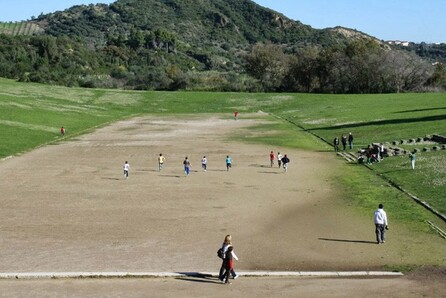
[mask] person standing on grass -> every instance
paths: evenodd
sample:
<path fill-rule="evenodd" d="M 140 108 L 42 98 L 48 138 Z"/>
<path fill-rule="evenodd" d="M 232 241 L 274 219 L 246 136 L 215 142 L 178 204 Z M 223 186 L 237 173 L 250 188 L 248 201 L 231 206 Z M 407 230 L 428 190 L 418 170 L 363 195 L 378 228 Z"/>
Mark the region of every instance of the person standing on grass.
<path fill-rule="evenodd" d="M 349 132 L 348 141 L 350 150 L 353 149 L 353 139 L 354 139 L 352 134 L 353 133 Z"/>
<path fill-rule="evenodd" d="M 285 172 L 287 172 L 288 166 L 288 162 L 289 164 L 290 160 L 287 156 L 287 155 L 286 153 L 282 159 L 282 161 L 283 167 Z"/>
<path fill-rule="evenodd" d="M 333 145 L 334 145 L 335 152 L 338 152 L 339 150 L 339 138 L 337 137 L 335 137 L 333 141 Z"/>
<path fill-rule="evenodd" d="M 279 152 L 278 152 L 277 156 L 278 164 L 279 169 L 280 168 L 282 163 L 282 159 L 283 157 L 281 153 Z"/>
<path fill-rule="evenodd" d="M 158 159 L 159 167 L 159 171 L 161 171 L 162 170 L 164 166 L 165 158 L 162 154 L 163 153 L 160 153 Z"/>
<path fill-rule="evenodd" d="M 374 216 L 375 229 L 376 239 L 377 244 L 381 244 L 385 243 L 385 231 L 388 230 L 388 222 L 386 213 L 383 208 L 383 204 L 379 204 L 378 209 L 375 211 Z"/>
<path fill-rule="evenodd" d="M 128 161 L 125 161 L 125 164 L 123 166 L 124 176 L 127 180 L 129 175 L 130 165 L 128 163 Z"/>
<path fill-rule="evenodd" d="M 343 147 L 343 151 L 347 150 L 346 149 L 347 142 L 347 138 L 344 134 L 343 136 L 342 134 L 341 141 Z"/>
<path fill-rule="evenodd" d="M 188 159 L 188 157 L 185 157 L 185 160 L 183 161 L 184 169 L 186 176 L 188 176 L 190 172 L 191 163 L 190 162 Z"/>
<path fill-rule="evenodd" d="M 413 151 L 413 152 L 409 154 L 409 156 L 411 163 L 411 167 L 413 171 L 415 169 L 416 155 L 416 151 Z"/>
<path fill-rule="evenodd" d="M 227 171 L 229 171 L 229 170 L 232 166 L 232 159 L 228 154 L 226 158 L 226 163 Z"/>
<path fill-rule="evenodd" d="M 207 168 L 207 160 L 206 156 L 203 156 L 202 160 L 201 160 L 203 171 L 206 172 Z"/>
<path fill-rule="evenodd" d="M 270 166 L 273 167 L 275 158 L 275 155 L 273 151 L 271 151 L 269 156 L 270 158 Z"/>
<path fill-rule="evenodd" d="M 65 135 L 65 128 L 62 126 L 60 129 L 60 133 L 62 137 Z"/>

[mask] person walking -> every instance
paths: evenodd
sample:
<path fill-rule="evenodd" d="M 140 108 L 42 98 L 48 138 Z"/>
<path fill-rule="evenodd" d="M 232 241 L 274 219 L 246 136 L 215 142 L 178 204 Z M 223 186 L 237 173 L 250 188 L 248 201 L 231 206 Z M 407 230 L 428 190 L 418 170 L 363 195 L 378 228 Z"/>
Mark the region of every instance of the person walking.
<path fill-rule="evenodd" d="M 377 244 L 380 244 L 385 243 L 385 231 L 388 230 L 388 224 L 387 215 L 385 211 L 384 210 L 383 204 L 379 204 L 378 209 L 375 211 L 374 216 L 375 229 L 376 239 Z"/>
<path fill-rule="evenodd" d="M 230 235 L 226 235 L 223 243 L 221 248 L 223 261 L 219 272 L 219 277 L 220 281 L 225 282 L 225 276 L 227 280 L 229 277 L 229 272 L 232 276 L 234 280 L 238 278 L 238 276 L 231 265 L 229 269 L 227 269 L 227 265 L 225 262 L 226 257 L 229 253 L 231 259 L 236 259 L 238 262 L 238 258 L 235 253 L 232 246 L 232 236 Z M 230 246 L 231 248 L 230 252 L 229 250 Z"/>
<path fill-rule="evenodd" d="M 207 160 L 206 156 L 203 156 L 202 160 L 201 161 L 203 171 L 206 172 L 207 168 Z"/>
<path fill-rule="evenodd" d="M 226 158 L 226 163 L 227 171 L 229 171 L 229 170 L 232 166 L 232 159 L 228 154 Z"/>
<path fill-rule="evenodd" d="M 410 161 L 411 163 L 411 167 L 413 171 L 415 169 L 416 155 L 416 151 L 413 151 L 413 152 L 409 154 Z"/>
<path fill-rule="evenodd" d="M 130 164 L 129 166 L 128 161 L 125 161 L 124 165 L 123 166 L 124 176 L 127 180 L 129 176 Z"/>
<path fill-rule="evenodd" d="M 159 167 L 159 171 L 161 171 L 162 170 L 164 166 L 165 158 L 162 154 L 163 153 L 160 153 L 158 159 Z"/>
<path fill-rule="evenodd" d="M 190 170 L 191 164 L 189 160 L 188 161 L 188 157 L 185 157 L 185 158 L 184 162 L 183 160 L 184 170 L 187 177 L 190 173 Z"/>
<path fill-rule="evenodd" d="M 288 162 L 289 164 L 290 160 L 287 156 L 287 155 L 286 153 L 282 159 L 282 161 L 283 167 L 285 172 L 287 172 L 288 166 Z"/>
<path fill-rule="evenodd" d="M 275 158 L 275 155 L 273 151 L 271 151 L 269 156 L 270 158 L 270 166 L 273 167 Z"/>
<path fill-rule="evenodd" d="M 225 270 L 224 279 L 224 283 L 227 284 L 231 284 L 230 280 L 229 282 L 229 277 L 231 273 L 234 269 L 233 268 L 233 246 L 229 246 L 226 252 L 225 257 L 223 261 L 223 266 Z M 233 278 L 235 279 L 237 276 Z"/>
<path fill-rule="evenodd" d="M 65 128 L 62 126 L 60 129 L 60 133 L 62 137 L 65 135 Z"/>
<path fill-rule="evenodd" d="M 335 152 L 338 152 L 339 150 L 339 138 L 337 137 L 335 137 L 333 141 L 333 145 L 334 145 Z"/>
<path fill-rule="evenodd" d="M 281 153 L 279 152 L 278 152 L 277 156 L 278 164 L 279 169 L 280 168 L 282 163 L 282 159 L 283 157 Z"/>
<path fill-rule="evenodd" d="M 353 140 L 354 138 L 351 132 L 349 132 L 348 141 L 350 150 L 353 149 Z"/>

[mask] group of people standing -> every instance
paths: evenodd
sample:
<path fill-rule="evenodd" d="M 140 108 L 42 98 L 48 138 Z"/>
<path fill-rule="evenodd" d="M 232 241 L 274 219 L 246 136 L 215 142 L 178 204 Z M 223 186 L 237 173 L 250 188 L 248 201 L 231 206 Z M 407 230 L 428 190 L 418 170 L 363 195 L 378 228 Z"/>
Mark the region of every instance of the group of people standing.
<path fill-rule="evenodd" d="M 279 169 L 282 165 L 283 167 L 285 172 L 287 172 L 289 161 L 290 163 L 290 160 L 287 155 L 288 154 L 282 155 L 279 151 L 276 156 L 273 151 L 271 151 L 269 155 L 270 162 L 270 166 L 273 167 L 275 165 L 275 161 L 277 158 L 277 162 Z"/>
<path fill-rule="evenodd" d="M 349 149 L 352 150 L 353 148 L 353 142 L 354 138 L 351 132 L 349 132 L 348 138 L 346 135 L 342 135 L 341 138 L 341 142 L 343 147 L 343 151 L 345 151 L 348 143 Z M 339 148 L 340 142 L 338 137 L 335 137 L 333 141 L 333 145 L 336 152 L 340 151 L 339 150 Z"/>

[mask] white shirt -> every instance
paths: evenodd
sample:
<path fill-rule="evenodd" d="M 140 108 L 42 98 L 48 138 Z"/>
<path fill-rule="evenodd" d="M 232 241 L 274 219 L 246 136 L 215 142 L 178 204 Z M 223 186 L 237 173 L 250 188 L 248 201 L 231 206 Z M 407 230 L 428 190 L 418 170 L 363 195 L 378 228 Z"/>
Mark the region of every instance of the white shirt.
<path fill-rule="evenodd" d="M 123 168 L 125 171 L 129 171 L 130 166 L 129 165 L 127 162 L 126 164 L 124 164 Z"/>
<path fill-rule="evenodd" d="M 224 243 L 222 245 L 224 257 L 226 254 L 227 250 L 229 246 L 233 246 L 232 245 L 228 245 Z M 231 251 L 232 257 L 236 260 L 238 261 L 239 260 L 234 251 Z"/>
<path fill-rule="evenodd" d="M 379 224 L 388 225 L 387 217 L 386 212 L 382 209 L 377 209 L 374 214 L 374 220 L 375 224 Z"/>
<path fill-rule="evenodd" d="M 202 158 L 202 164 L 207 164 L 207 158 Z"/>

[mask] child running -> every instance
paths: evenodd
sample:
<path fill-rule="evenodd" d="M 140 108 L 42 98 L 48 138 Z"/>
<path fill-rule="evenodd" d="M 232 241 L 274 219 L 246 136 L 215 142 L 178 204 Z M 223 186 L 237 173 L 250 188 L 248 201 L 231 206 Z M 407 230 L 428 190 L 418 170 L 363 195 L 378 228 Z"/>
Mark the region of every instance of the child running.
<path fill-rule="evenodd" d="M 280 169 L 281 165 L 283 156 L 282 155 L 279 151 L 277 154 L 278 166 Z"/>
<path fill-rule="evenodd" d="M 271 151 L 269 157 L 270 155 L 270 166 L 273 167 L 275 158 L 275 155 L 273 151 Z"/>
<path fill-rule="evenodd" d="M 128 163 L 128 161 L 125 161 L 125 162 L 124 166 L 123 164 L 124 176 L 127 180 L 129 175 L 130 165 Z"/>
<path fill-rule="evenodd" d="M 232 166 L 232 159 L 228 154 L 226 158 L 226 163 L 227 171 L 229 171 L 229 170 Z"/>
<path fill-rule="evenodd" d="M 191 163 L 190 162 L 188 159 L 188 157 L 185 157 L 185 160 L 183 161 L 184 169 L 186 176 L 188 176 L 190 172 Z"/>
<path fill-rule="evenodd" d="M 290 160 L 287 156 L 287 155 L 286 153 L 282 159 L 283 167 L 285 172 L 287 172 L 288 166 L 288 162 L 289 164 Z"/>
<path fill-rule="evenodd" d="M 162 170 L 164 166 L 165 158 L 162 154 L 163 153 L 160 153 L 158 158 L 159 166 L 159 171 L 161 171 Z"/>
<path fill-rule="evenodd" d="M 203 156 L 201 163 L 202 163 L 202 167 L 204 172 L 206 172 L 207 168 L 207 160 L 206 156 Z"/>

